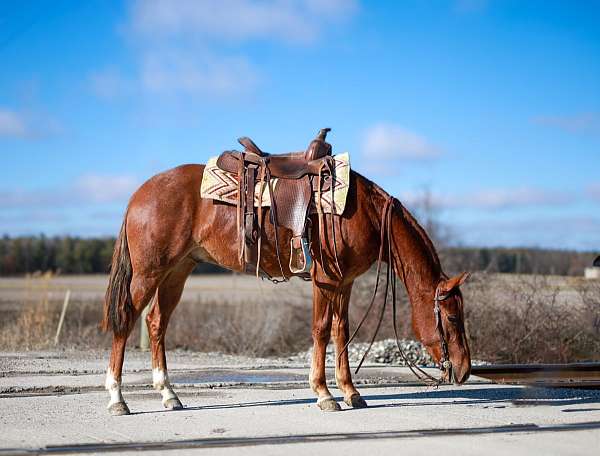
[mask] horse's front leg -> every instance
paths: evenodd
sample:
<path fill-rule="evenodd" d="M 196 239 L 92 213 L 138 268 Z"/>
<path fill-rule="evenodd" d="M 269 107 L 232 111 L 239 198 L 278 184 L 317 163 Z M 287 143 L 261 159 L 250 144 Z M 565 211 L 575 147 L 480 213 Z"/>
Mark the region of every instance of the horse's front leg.
<path fill-rule="evenodd" d="M 336 363 L 335 372 L 337 385 L 344 395 L 344 402 L 348 405 L 354 408 L 362 408 L 367 407 L 367 404 L 356 389 L 353 383 L 349 364 L 348 353 L 348 349 L 344 350 L 346 344 L 349 338 L 349 326 L 348 309 L 352 286 L 352 283 L 341 288 L 339 296 L 334 302 L 333 311 L 332 336 L 334 340 L 336 352 Z"/>
<path fill-rule="evenodd" d="M 331 327 L 333 310 L 332 307 L 332 293 L 314 283 L 313 288 L 313 315 L 312 324 L 313 354 L 309 380 L 311 387 L 318 397 L 317 404 L 322 411 L 337 411 L 341 410 L 339 404 L 335 401 L 326 384 L 325 365 L 326 349 L 330 339 Z"/>

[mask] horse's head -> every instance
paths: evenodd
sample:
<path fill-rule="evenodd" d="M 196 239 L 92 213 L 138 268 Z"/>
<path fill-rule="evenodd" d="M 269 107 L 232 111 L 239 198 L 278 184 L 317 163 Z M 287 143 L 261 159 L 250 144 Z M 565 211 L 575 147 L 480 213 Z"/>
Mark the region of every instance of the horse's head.
<path fill-rule="evenodd" d="M 471 369 L 470 351 L 465 331 L 462 295 L 459 288 L 469 276 L 468 272 L 448 279 L 442 279 L 437 287 L 434 302 L 434 318 L 426 321 L 433 321 L 433 326 L 428 329 L 428 333 L 425 339 L 427 349 L 444 372 L 444 377 L 448 382 L 453 381 L 459 384 L 464 382 L 468 379 Z"/>

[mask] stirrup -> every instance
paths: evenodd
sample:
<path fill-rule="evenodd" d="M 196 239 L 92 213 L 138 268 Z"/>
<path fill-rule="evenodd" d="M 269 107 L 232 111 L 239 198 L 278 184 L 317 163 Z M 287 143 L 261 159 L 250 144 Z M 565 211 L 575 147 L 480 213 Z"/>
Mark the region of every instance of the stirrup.
<path fill-rule="evenodd" d="M 300 238 L 300 247 L 294 248 L 294 241 L 298 238 L 292 238 L 290 245 L 290 260 L 289 265 L 290 271 L 294 274 L 302 274 L 309 273 L 312 265 L 312 259 L 311 257 L 307 239 L 305 238 Z M 300 264 L 304 266 L 299 268 L 295 268 L 293 264 L 294 263 L 295 255 L 298 251 L 301 255 L 300 260 Z"/>

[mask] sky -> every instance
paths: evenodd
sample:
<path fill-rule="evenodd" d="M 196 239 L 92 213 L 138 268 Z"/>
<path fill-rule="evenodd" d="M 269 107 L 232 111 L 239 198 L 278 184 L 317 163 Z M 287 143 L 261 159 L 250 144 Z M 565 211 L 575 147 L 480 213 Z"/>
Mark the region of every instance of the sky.
<path fill-rule="evenodd" d="M 600 1 L 435 0 L 425 1 L 293 0 L 148 1 L 2 0 L 0 8 L 0 233 L 13 236 L 33 234 L 95 236 L 116 235 L 130 194 L 151 175 L 184 163 L 199 163 L 237 145 L 238 136 L 251 136 L 264 151 L 302 150 L 321 127 L 332 127 L 329 139 L 337 153 L 349 151 L 352 167 L 413 208 L 428 194 L 438 220 L 451 230 L 453 243 L 470 246 L 524 246 L 600 251 Z"/>

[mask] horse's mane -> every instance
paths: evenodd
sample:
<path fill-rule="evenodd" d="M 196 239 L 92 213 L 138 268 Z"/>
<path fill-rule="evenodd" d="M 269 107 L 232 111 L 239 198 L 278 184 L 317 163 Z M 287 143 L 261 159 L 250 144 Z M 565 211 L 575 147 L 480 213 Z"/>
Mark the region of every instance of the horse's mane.
<path fill-rule="evenodd" d="M 428 255 L 433 267 L 439 272 L 440 277 L 444 276 L 442 271 L 440 259 L 434 245 L 426 231 L 419 223 L 409 210 L 396 198 L 394 198 L 394 208 L 398 211 L 398 215 L 404 220 L 415 240 L 421 244 L 423 249 Z M 379 219 L 381 215 L 378 210 L 383 204 L 382 200 L 391 196 L 378 185 L 368 179 L 360 176 L 364 178 L 371 191 L 371 200 L 377 219 L 375 226 L 379 225 L 380 221 Z"/>
<path fill-rule="evenodd" d="M 429 236 L 425 230 L 418 222 L 414 216 L 410 213 L 400 201 L 398 201 L 402 212 L 403 217 L 407 220 L 409 224 L 414 230 L 423 243 L 426 247 L 429 252 L 435 266 L 441 270 L 441 263 L 436 249 L 434 245 Z"/>

